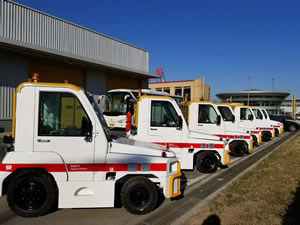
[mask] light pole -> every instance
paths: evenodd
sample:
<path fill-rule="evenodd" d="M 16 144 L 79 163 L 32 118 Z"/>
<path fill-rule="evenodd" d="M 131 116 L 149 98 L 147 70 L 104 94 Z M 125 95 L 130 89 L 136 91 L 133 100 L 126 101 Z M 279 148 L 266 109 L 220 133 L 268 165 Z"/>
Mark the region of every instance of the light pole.
<path fill-rule="evenodd" d="M 250 75 L 248 77 L 248 104 L 246 105 L 249 105 L 249 101 L 250 91 L 250 78 L 254 76 L 253 75 L 251 72 Z"/>
<path fill-rule="evenodd" d="M 275 78 L 272 78 L 272 89 L 274 92 L 274 82 Z"/>

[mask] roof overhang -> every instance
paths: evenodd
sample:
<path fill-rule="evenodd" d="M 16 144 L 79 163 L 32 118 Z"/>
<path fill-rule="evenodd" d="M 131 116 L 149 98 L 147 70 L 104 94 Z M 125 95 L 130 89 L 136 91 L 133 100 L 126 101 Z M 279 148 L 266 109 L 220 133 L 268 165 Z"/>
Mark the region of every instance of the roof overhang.
<path fill-rule="evenodd" d="M 15 52 L 22 54 L 49 58 L 60 61 L 64 62 L 67 64 L 77 64 L 93 68 L 98 69 L 104 70 L 110 72 L 117 72 L 121 75 L 129 75 L 134 77 L 147 79 L 152 78 L 159 78 L 158 75 L 143 71 L 120 66 L 118 65 L 107 63 L 102 61 L 84 57 L 55 50 L 26 43 L 4 38 L 0 36 L 0 49 L 4 49 L 8 51 Z"/>

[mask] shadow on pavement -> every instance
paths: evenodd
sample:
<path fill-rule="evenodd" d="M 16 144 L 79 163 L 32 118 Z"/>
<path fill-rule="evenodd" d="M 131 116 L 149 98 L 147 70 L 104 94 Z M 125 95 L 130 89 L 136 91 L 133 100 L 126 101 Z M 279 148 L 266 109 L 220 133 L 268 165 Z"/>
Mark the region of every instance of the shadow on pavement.
<path fill-rule="evenodd" d="M 292 202 L 289 205 L 282 220 L 282 225 L 300 225 L 300 183 L 298 183 L 298 186 L 295 192 L 294 193 L 294 198 Z"/>
<path fill-rule="evenodd" d="M 221 225 L 221 221 L 219 217 L 220 216 L 218 216 L 215 214 L 209 216 L 203 221 L 202 225 Z"/>

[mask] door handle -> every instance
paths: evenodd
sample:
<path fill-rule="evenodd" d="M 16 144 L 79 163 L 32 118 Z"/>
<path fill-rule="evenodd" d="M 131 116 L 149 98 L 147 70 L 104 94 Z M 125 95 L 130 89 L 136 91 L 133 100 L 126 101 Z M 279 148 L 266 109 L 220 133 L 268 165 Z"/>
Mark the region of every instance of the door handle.
<path fill-rule="evenodd" d="M 203 124 L 198 124 L 198 126 L 203 126 Z"/>
<path fill-rule="evenodd" d="M 157 128 L 150 128 L 150 130 L 154 130 L 153 131 L 157 130 Z"/>
<path fill-rule="evenodd" d="M 50 139 L 37 139 L 37 142 L 45 143 L 49 143 L 50 141 Z"/>

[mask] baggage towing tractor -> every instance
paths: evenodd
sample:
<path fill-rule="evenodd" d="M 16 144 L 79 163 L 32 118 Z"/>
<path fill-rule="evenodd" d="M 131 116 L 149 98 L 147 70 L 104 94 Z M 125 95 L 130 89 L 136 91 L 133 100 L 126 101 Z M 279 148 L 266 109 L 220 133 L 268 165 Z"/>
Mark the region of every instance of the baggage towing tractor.
<path fill-rule="evenodd" d="M 262 143 L 262 137 L 261 132 L 254 127 L 240 127 L 238 122 L 236 120 L 232 107 L 225 103 L 215 103 L 222 117 L 226 127 L 228 126 L 231 127 L 231 126 L 243 131 L 251 135 L 253 141 L 253 145 L 256 146 L 257 146 Z"/>
<path fill-rule="evenodd" d="M 230 164 L 229 152 L 230 152 L 227 141 L 219 137 L 189 130 L 185 120 L 179 107 L 175 100 L 167 96 L 148 96 L 144 95 L 139 97 L 135 106 L 134 121 L 129 137 L 135 140 L 141 140 L 150 142 L 161 145 L 166 146 L 171 150 L 175 152 L 181 163 L 181 169 L 188 170 L 193 170 L 195 165 L 200 172 L 209 173 L 213 173 L 220 167 L 225 167 Z"/>
<path fill-rule="evenodd" d="M 270 126 L 274 128 L 274 130 L 273 135 L 278 136 L 278 135 L 283 133 L 283 125 L 281 122 L 270 120 L 269 116 L 267 112 L 264 108 L 251 106 L 251 108 L 254 113 L 257 120 L 259 121 L 260 125 L 265 126 Z"/>
<path fill-rule="evenodd" d="M 232 103 L 230 104 L 229 104 L 232 108 L 235 114 L 236 121 L 237 123 L 240 128 L 249 128 L 253 129 L 253 128 L 261 132 L 262 136 L 262 141 L 270 141 L 275 134 L 273 136 L 273 131 L 274 131 L 273 127 L 272 127 L 268 125 L 260 125 L 257 119 L 255 118 L 254 113 L 251 109 L 251 107 L 245 105 Z"/>
<path fill-rule="evenodd" d="M 12 136 L 5 137 L 6 153 L 0 162 L 0 196 L 7 195 L 8 206 L 16 213 L 25 217 L 32 217 L 44 215 L 55 207 L 62 208 L 82 208 L 113 207 L 120 201 L 129 212 L 135 214 L 147 214 L 156 207 L 161 191 L 166 198 L 173 198 L 181 194 L 180 186 L 181 178 L 180 164 L 174 152 L 163 150 L 163 146 L 121 138 L 114 140 L 110 138 L 107 126 L 102 114 L 93 98 L 82 89 L 72 84 L 39 83 L 36 74 L 32 82 L 23 83 L 17 87 L 14 104 Z"/>
<path fill-rule="evenodd" d="M 208 101 L 192 101 L 190 102 L 182 102 L 181 107 L 182 110 L 189 128 L 189 130 L 194 131 L 211 134 L 228 140 L 231 153 L 234 156 L 240 157 L 247 153 L 251 153 L 253 150 L 253 141 L 251 135 L 243 130 L 236 127 L 232 122 L 228 123 L 223 122 L 232 119 L 232 114 L 225 117 L 219 111 L 216 104 Z"/>

